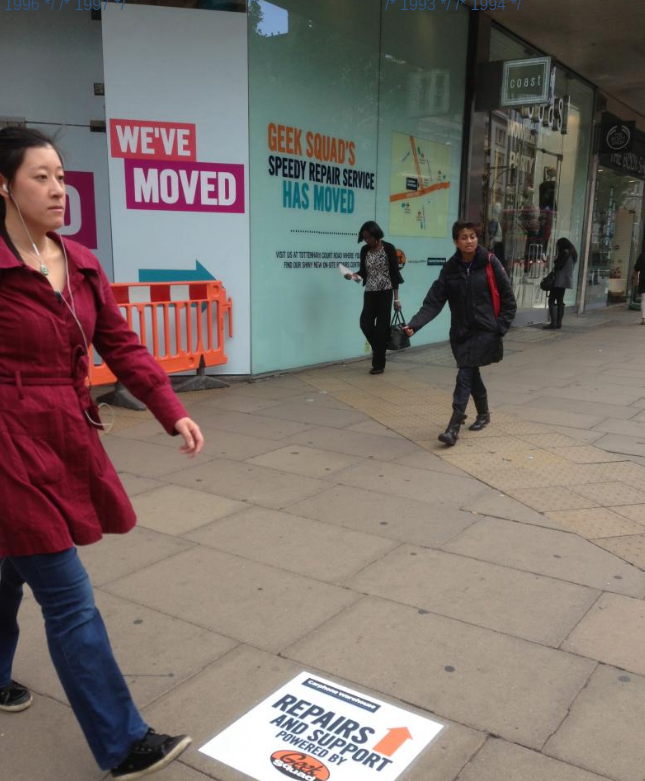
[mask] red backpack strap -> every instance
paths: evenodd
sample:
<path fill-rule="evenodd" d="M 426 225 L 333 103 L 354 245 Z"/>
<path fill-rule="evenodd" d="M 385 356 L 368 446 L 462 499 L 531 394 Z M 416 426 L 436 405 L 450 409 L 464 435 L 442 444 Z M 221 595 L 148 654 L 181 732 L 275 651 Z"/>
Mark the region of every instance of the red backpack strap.
<path fill-rule="evenodd" d="M 487 278 L 492 300 L 495 317 L 498 318 L 501 310 L 501 301 L 494 270 L 492 263 L 493 253 L 488 253 L 488 263 L 486 268 Z"/>

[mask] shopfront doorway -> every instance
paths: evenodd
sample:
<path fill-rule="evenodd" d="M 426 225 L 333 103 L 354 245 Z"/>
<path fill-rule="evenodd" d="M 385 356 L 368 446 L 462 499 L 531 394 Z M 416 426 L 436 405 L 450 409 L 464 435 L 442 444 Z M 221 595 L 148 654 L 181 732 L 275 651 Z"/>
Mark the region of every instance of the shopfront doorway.
<path fill-rule="evenodd" d="M 643 202 L 644 182 L 633 177 L 601 166 L 597 174 L 590 250 L 586 282 L 586 308 L 593 309 L 624 302 L 635 296 L 637 306 L 639 299 L 637 293 L 632 293 L 631 277 L 633 268 L 642 246 L 643 228 Z"/>

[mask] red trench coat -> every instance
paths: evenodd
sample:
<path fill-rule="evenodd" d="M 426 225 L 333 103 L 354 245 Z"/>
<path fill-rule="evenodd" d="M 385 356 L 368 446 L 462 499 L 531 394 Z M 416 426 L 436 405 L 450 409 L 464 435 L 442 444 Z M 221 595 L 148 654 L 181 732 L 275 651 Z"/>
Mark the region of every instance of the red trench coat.
<path fill-rule="evenodd" d="M 136 524 L 135 512 L 101 443 L 96 429 L 87 421 L 84 410 L 97 420 L 86 383 L 88 360 L 80 330 L 67 307 L 43 275 L 20 262 L 0 236 L 0 557 L 51 553 L 98 541 L 104 533 L 126 533 Z M 116 304 L 106 276 L 94 254 L 79 244 L 65 240 L 69 263 L 69 277 L 76 313 L 87 338 L 125 386 L 150 409 L 169 434 L 174 434 L 174 424 L 187 413 L 169 384 L 168 377 L 129 329 Z M 67 286 L 63 293 L 69 303 Z M 49 238 L 60 241 L 54 233 Z"/>

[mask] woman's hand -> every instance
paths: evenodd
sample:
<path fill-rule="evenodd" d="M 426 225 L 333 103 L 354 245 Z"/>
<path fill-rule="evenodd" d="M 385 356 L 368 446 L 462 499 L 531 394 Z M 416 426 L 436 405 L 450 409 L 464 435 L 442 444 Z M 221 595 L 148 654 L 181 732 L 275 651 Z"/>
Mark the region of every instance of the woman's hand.
<path fill-rule="evenodd" d="M 397 311 L 401 310 L 402 306 L 400 300 L 398 299 L 394 299 L 393 304 L 395 310 Z"/>
<path fill-rule="evenodd" d="M 409 337 L 412 337 L 414 334 L 414 330 L 408 326 L 404 326 L 403 329 L 404 333 Z"/>
<path fill-rule="evenodd" d="M 191 418 L 185 417 L 175 422 L 175 429 L 184 440 L 184 445 L 180 448 L 180 452 L 186 454 L 189 458 L 193 458 L 202 450 L 204 443 L 204 438 L 198 425 Z"/>

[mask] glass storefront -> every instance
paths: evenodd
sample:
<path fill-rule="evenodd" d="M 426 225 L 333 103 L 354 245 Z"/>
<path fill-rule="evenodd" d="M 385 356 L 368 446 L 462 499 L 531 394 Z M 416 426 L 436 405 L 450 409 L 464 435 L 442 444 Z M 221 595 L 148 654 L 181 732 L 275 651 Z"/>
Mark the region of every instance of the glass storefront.
<path fill-rule="evenodd" d="M 644 183 L 628 175 L 601 167 L 597 173 L 592 229 L 586 284 L 586 307 L 591 309 L 626 301 L 631 291 L 631 280 L 632 270 L 642 246 L 643 224 L 642 220 Z"/>
<path fill-rule="evenodd" d="M 471 187 L 471 214 L 474 203 L 478 205 L 483 226 L 485 244 L 503 263 L 512 282 L 519 309 L 529 311 L 545 307 L 547 297 L 538 284 L 550 268 L 554 257 L 556 240 L 567 237 L 580 252 L 584 233 L 586 195 L 593 109 L 593 89 L 557 65 L 552 103 L 548 108 L 528 107 L 496 108 L 476 118 L 475 127 L 479 128 L 480 140 L 475 136 L 473 144 L 483 143 L 481 187 Z M 542 54 L 493 26 L 491 32 L 489 58 L 491 62 L 536 57 Z M 576 287 L 567 291 L 565 301 L 569 306 L 576 303 Z"/>

